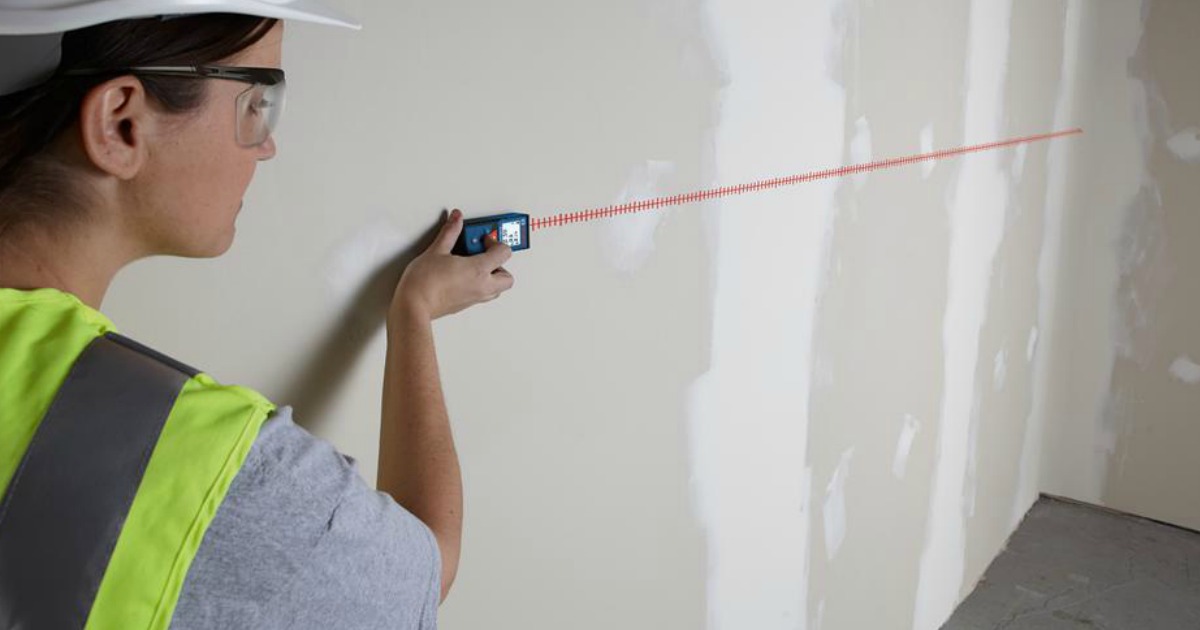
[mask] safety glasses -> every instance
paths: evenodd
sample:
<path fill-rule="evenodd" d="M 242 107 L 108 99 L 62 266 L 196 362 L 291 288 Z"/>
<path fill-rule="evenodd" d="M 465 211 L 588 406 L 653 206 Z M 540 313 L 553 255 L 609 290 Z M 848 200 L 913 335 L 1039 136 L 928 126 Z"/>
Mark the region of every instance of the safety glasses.
<path fill-rule="evenodd" d="M 251 84 L 236 98 L 236 140 L 239 146 L 249 148 L 256 147 L 267 141 L 279 120 L 285 102 L 286 84 L 284 70 L 277 68 L 241 67 L 231 66 L 203 65 L 199 66 L 142 66 L 102 69 L 75 69 L 62 72 L 66 76 L 89 76 L 109 74 L 117 75 L 124 74 L 231 80 Z"/>

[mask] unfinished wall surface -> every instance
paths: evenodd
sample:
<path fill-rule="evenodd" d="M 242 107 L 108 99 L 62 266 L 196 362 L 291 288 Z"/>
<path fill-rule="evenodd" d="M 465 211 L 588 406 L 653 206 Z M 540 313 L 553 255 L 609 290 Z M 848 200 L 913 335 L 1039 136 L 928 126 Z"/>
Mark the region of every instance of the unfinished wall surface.
<path fill-rule="evenodd" d="M 1059 315 L 1064 209 L 1081 207 L 1071 168 L 1081 139 L 1074 137 L 544 231 L 510 265 L 517 287 L 501 300 L 437 322 L 438 346 L 466 490 L 464 551 L 457 584 L 441 612 L 442 628 L 663 628 L 778 629 L 937 628 L 975 582 L 1036 496 L 1042 467 L 1042 434 L 1064 402 L 1049 395 L 1069 365 L 1051 359 L 1076 340 Z M 127 334 L 213 374 L 218 380 L 255 387 L 357 460 L 366 480 L 374 480 L 384 353 L 383 312 L 400 271 L 395 262 L 451 206 L 476 216 L 514 208 L 538 216 L 1078 126 L 1076 68 L 1107 7 L 1079 0 L 782 1 L 691 0 L 452 1 L 340 4 L 367 25 L 360 34 L 289 24 L 284 53 L 290 92 L 276 160 L 261 167 L 242 212 L 236 246 L 218 261 L 151 260 L 133 266 L 115 283 L 104 309 Z"/>
<path fill-rule="evenodd" d="M 828 283 L 818 297 L 813 362 L 820 367 L 808 416 L 813 523 L 808 613 L 814 628 L 935 628 L 942 623 L 962 594 L 969 591 L 1036 493 L 1038 363 L 1045 359 L 1039 332 L 1052 314 L 1053 270 L 1058 249 L 1058 187 L 1071 145 L 1069 141 L 983 154 L 921 168 L 891 171 L 840 184 L 837 213 L 830 226 Z M 1080 4 L 987 1 L 964 3 L 863 3 L 849 11 L 841 68 L 847 92 L 845 132 L 848 161 L 861 141 L 874 156 L 903 154 L 923 142 L 939 148 L 1074 126 L 1071 81 Z"/>
<path fill-rule="evenodd" d="M 1200 288 L 1195 276 L 1200 260 L 1196 243 L 1200 233 L 1200 84 L 1196 82 L 1195 60 L 1200 52 L 1200 5 L 1182 0 L 1157 0 L 1153 2 L 1099 3 L 1089 12 L 1079 77 L 1081 93 L 1091 96 L 1079 115 L 1089 134 L 1082 139 L 1073 187 L 1078 194 L 1069 202 L 1062 277 L 1072 279 L 1064 284 L 1063 343 L 1054 372 L 1059 383 L 1050 406 L 1057 421 L 1048 425 L 1044 487 L 1048 491 L 1193 528 L 1200 528 L 1200 460 L 1194 455 L 1200 435 Z"/>

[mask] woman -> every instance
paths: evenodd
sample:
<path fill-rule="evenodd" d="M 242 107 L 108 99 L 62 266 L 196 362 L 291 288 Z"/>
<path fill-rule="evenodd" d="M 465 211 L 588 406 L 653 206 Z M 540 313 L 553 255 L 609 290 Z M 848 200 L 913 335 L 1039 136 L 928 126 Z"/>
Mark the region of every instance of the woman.
<path fill-rule="evenodd" d="M 246 387 L 228 386 L 118 334 L 99 309 L 114 275 L 132 261 L 151 256 L 216 257 L 231 246 L 236 216 L 258 161 L 269 160 L 285 83 L 279 66 L 284 18 L 355 27 L 354 23 L 310 0 L 230 0 L 218 2 L 100 0 L 76 3 L 0 0 L 0 259 L 0 566 L 0 628 L 82 627 L 99 628 L 431 628 L 457 571 L 461 532 L 461 478 L 438 376 L 431 321 L 496 297 L 513 286 L 503 265 L 512 250 L 492 240 L 486 253 L 468 259 L 449 255 L 462 226 L 461 212 L 451 212 L 433 244 L 402 272 L 387 315 L 388 342 L 377 493 L 360 478 L 350 460 L 292 423 L 291 412 Z"/>

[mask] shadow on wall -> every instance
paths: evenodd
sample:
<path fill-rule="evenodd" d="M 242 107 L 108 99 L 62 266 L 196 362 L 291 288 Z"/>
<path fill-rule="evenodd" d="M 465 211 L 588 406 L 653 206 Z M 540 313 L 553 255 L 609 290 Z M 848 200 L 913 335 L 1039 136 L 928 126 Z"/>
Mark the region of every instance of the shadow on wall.
<path fill-rule="evenodd" d="M 385 322 L 394 292 L 401 275 L 410 263 L 432 243 L 441 225 L 440 220 L 411 245 L 374 272 L 362 283 L 339 318 L 322 335 L 314 351 L 305 355 L 311 357 L 307 364 L 297 370 L 298 375 L 293 382 L 285 387 L 280 400 L 293 407 L 295 421 L 309 431 L 316 433 L 326 425 L 326 411 L 352 372 L 352 367 Z"/>

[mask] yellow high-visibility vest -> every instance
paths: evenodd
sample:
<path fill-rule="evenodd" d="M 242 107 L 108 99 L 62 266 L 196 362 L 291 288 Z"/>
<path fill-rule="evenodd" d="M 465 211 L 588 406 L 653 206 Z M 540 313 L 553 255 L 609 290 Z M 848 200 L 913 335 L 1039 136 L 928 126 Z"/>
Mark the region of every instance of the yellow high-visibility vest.
<path fill-rule="evenodd" d="M 189 568 L 207 530 L 268 415 L 277 407 L 254 389 L 220 384 L 208 375 L 120 335 L 112 321 L 71 294 L 55 289 L 20 290 L 0 288 L 0 498 L 0 628 L 167 629 Z"/>

